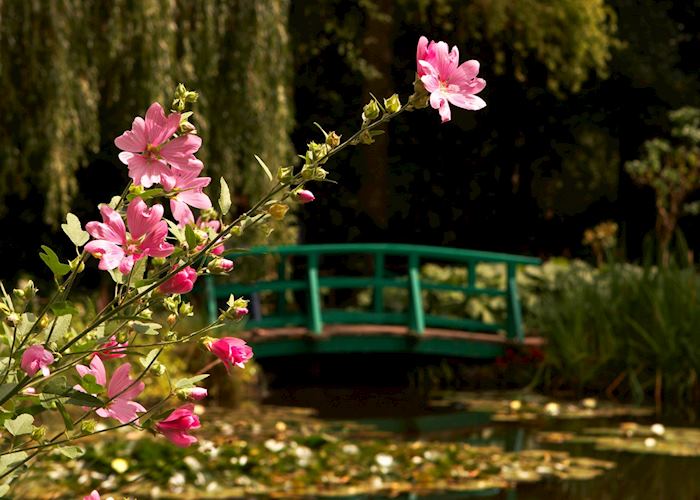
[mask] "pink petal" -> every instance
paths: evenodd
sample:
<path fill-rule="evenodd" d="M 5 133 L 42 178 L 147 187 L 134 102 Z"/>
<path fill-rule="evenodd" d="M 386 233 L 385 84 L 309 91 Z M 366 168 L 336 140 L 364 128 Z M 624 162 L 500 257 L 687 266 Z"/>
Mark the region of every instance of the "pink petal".
<path fill-rule="evenodd" d="M 124 152 L 119 153 L 118 156 L 119 159 L 123 164 L 128 165 L 130 160 L 135 156 L 134 153 L 128 152 L 122 151 Z"/>
<path fill-rule="evenodd" d="M 101 254 L 100 258 L 99 269 L 104 270 L 111 270 L 117 268 L 125 255 L 121 247 L 109 241 L 103 240 L 92 240 L 84 247 L 85 251 L 94 256 L 97 254 Z"/>
<path fill-rule="evenodd" d="M 131 236 L 136 239 L 140 238 L 145 234 L 151 232 L 161 220 L 164 212 L 162 205 L 156 204 L 149 208 L 147 204 L 139 197 L 135 197 L 129 204 L 127 208 L 127 220 Z"/>
<path fill-rule="evenodd" d="M 135 185 L 141 185 L 149 189 L 154 184 L 159 183 L 162 175 L 171 175 L 170 171 L 166 163 L 161 160 L 148 159 L 140 155 L 135 155 L 129 160 L 128 169 L 128 175 L 133 180 Z"/>
<path fill-rule="evenodd" d="M 136 153 L 142 152 L 146 149 L 147 143 L 144 120 L 140 117 L 136 117 L 132 124 L 132 128 L 130 131 L 126 131 L 120 136 L 115 139 L 114 144 L 120 149 L 127 152 Z"/>
<path fill-rule="evenodd" d="M 132 422 L 136 423 L 137 421 L 138 413 L 146 412 L 146 409 L 140 404 L 136 402 L 121 398 L 117 398 L 109 404 L 107 411 L 108 415 L 123 424 Z"/>
<path fill-rule="evenodd" d="M 176 197 L 177 199 L 193 207 L 201 209 L 208 209 L 212 207 L 211 199 L 204 193 L 200 191 L 185 191 L 180 193 Z"/>
<path fill-rule="evenodd" d="M 121 261 L 118 266 L 119 271 L 123 274 L 126 275 L 130 273 L 136 260 L 137 260 L 134 255 L 126 255 Z"/>
<path fill-rule="evenodd" d="M 434 109 L 438 109 L 443 123 L 450 121 L 451 117 L 451 113 L 448 102 L 444 95 L 441 92 L 437 91 L 431 94 L 430 99 L 430 104 Z"/>
<path fill-rule="evenodd" d="M 480 68 L 479 62 L 475 60 L 469 60 L 461 64 L 458 68 L 460 74 L 467 80 L 471 80 L 477 76 Z"/>
<path fill-rule="evenodd" d="M 436 91 L 440 88 L 440 83 L 438 79 L 431 74 L 426 74 L 421 77 L 422 84 L 423 83 L 425 88 L 428 92 L 432 93 Z"/>
<path fill-rule="evenodd" d="M 202 141 L 201 137 L 193 134 L 187 134 L 176 138 L 163 145 L 160 151 L 160 155 L 169 162 L 175 161 L 180 162 L 186 160 L 182 168 L 186 168 L 188 167 L 187 163 L 191 155 L 198 151 L 201 145 Z"/>
<path fill-rule="evenodd" d="M 130 367 L 130 363 L 124 363 L 115 370 L 109 383 L 108 392 L 108 396 L 111 398 L 115 398 L 126 400 L 131 400 L 138 396 L 146 388 L 142 380 L 132 385 L 133 381 L 129 375 Z"/>
<path fill-rule="evenodd" d="M 448 101 L 458 107 L 469 110 L 478 110 L 484 108 L 486 105 L 485 101 L 479 97 L 471 94 L 466 94 L 446 93 L 445 95 Z"/>
<path fill-rule="evenodd" d="M 188 447 L 198 441 L 196 437 L 187 434 L 183 431 L 173 431 L 171 432 L 163 432 L 163 435 L 170 441 L 177 446 L 182 447 Z"/>
<path fill-rule="evenodd" d="M 153 103 L 147 110 L 145 122 L 146 128 L 146 136 L 148 144 L 157 146 L 160 145 L 173 135 L 179 126 L 180 120 L 180 115 L 176 113 L 172 113 L 166 118 L 163 109 L 159 103 Z"/>
<path fill-rule="evenodd" d="M 178 222 L 180 226 L 183 226 L 190 223 L 194 222 L 194 217 L 192 212 L 188 205 L 178 199 L 174 198 L 170 200 L 170 206 L 173 216 Z"/>

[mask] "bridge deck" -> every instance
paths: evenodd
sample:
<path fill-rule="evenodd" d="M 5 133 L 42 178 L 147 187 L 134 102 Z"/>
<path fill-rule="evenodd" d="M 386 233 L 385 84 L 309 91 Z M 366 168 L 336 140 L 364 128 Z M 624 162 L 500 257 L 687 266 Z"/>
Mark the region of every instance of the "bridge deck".
<path fill-rule="evenodd" d="M 510 339 L 504 334 L 459 331 L 437 328 L 426 328 L 423 333 L 417 334 L 405 326 L 396 325 L 354 324 L 343 325 L 342 324 L 325 325 L 320 335 L 304 327 L 257 328 L 238 334 L 254 346 L 257 357 L 273 357 L 293 354 L 324 353 L 411 352 L 417 353 L 470 358 L 491 358 L 502 354 L 507 346 L 541 346 L 545 341 L 540 337 L 526 337 L 522 341 Z"/>

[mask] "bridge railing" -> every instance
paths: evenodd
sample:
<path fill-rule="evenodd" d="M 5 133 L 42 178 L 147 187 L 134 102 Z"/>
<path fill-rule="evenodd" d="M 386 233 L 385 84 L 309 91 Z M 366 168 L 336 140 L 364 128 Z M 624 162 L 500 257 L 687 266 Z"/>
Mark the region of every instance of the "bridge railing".
<path fill-rule="evenodd" d="M 324 324 L 373 324 L 406 325 L 419 336 L 429 327 L 479 332 L 494 332 L 505 331 L 509 339 L 522 340 L 524 336 L 520 301 L 516 279 L 516 270 L 518 265 L 537 265 L 542 262 L 538 258 L 498 253 L 452 248 L 402 244 L 325 244 L 270 247 L 257 247 L 245 252 L 227 253 L 229 258 L 271 255 L 280 256 L 276 279 L 249 283 L 217 283 L 210 276 L 206 283 L 209 316 L 213 320 L 218 316 L 218 301 L 231 295 L 248 297 L 265 292 L 277 292 L 276 312 L 263 316 L 259 313 L 248 321 L 246 329 L 303 326 L 315 334 L 322 334 Z M 507 314 L 504 323 L 487 322 L 471 318 L 427 314 L 423 302 L 423 290 L 461 292 L 466 298 L 476 296 L 499 296 L 505 298 Z M 370 255 L 373 262 L 373 274 L 369 276 L 321 276 L 320 271 L 321 258 L 329 255 Z M 373 297 L 370 310 L 352 310 L 323 309 L 321 289 L 362 289 L 371 288 Z M 425 262 L 437 262 L 465 266 L 467 270 L 466 282 L 461 284 L 441 283 L 421 279 L 420 266 Z M 505 271 L 505 287 L 477 286 L 476 269 L 479 263 L 503 264 Z M 389 311 L 384 304 L 384 290 L 391 288 L 406 289 L 409 294 L 409 304 L 406 312 Z M 288 312 L 286 291 L 302 292 L 306 297 L 306 311 Z M 303 277 L 287 278 L 288 262 L 290 257 L 306 259 L 306 271 Z M 403 276 L 390 275 L 386 266 L 387 257 L 405 259 L 407 274 Z"/>

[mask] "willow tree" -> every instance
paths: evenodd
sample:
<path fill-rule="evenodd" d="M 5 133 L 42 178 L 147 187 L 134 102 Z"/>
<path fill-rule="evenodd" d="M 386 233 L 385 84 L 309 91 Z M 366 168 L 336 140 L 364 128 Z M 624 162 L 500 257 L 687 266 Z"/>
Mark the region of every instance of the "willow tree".
<path fill-rule="evenodd" d="M 112 139 L 127 127 L 134 112 L 143 112 L 153 99 L 167 104 L 177 81 L 200 91 L 196 125 L 205 142 L 201 156 L 211 177 L 225 176 L 241 209 L 264 188 L 254 154 L 260 155 L 270 165 L 285 165 L 293 159 L 289 135 L 293 120 L 290 96 L 291 61 L 287 30 L 289 0 L 204 0 L 193 2 L 186 0 L 106 0 L 90 2 L 79 0 L 0 0 L 0 125 L 0 209 L 5 211 L 9 195 L 25 198 L 33 189 L 45 194 L 44 221 L 55 225 L 80 191 L 75 173 L 103 152 L 112 156 Z"/>

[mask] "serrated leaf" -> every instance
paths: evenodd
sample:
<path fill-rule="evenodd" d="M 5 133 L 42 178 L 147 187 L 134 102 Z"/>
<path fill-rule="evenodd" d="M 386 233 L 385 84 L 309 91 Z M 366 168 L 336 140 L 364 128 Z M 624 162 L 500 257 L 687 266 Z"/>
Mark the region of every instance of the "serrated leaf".
<path fill-rule="evenodd" d="M 61 225 L 61 227 L 64 232 L 69 238 L 75 246 L 79 247 L 85 244 L 89 239 L 89 235 L 82 227 L 78 217 L 71 213 L 67 213 L 67 223 Z"/>
<path fill-rule="evenodd" d="M 21 451 L 10 453 L 0 456 L 0 474 L 3 474 L 13 466 L 25 460 L 28 456 L 27 452 Z"/>
<path fill-rule="evenodd" d="M 188 247 L 191 251 L 197 247 L 197 238 L 191 225 L 187 225 L 185 229 L 185 236 Z"/>
<path fill-rule="evenodd" d="M 79 312 L 77 308 L 71 302 L 65 301 L 60 301 L 52 304 L 50 308 L 55 315 L 59 316 L 71 314 L 72 315 L 77 315 Z"/>
<path fill-rule="evenodd" d="M 135 321 L 133 324 L 133 328 L 138 334 L 147 335 L 158 335 L 158 330 L 163 326 L 158 323 L 148 322 L 143 322 Z"/>
<path fill-rule="evenodd" d="M 220 193 L 218 201 L 221 212 L 222 215 L 226 215 L 230 209 L 231 205 L 231 198 L 230 191 L 228 185 L 222 176 L 220 179 Z"/>
<path fill-rule="evenodd" d="M 197 383 L 209 377 L 209 374 L 203 374 L 188 378 L 184 378 L 177 381 L 175 385 L 175 389 L 181 389 L 188 388 L 193 386 Z"/>
<path fill-rule="evenodd" d="M 71 459 L 79 458 L 85 453 L 84 449 L 78 446 L 62 446 L 57 448 L 56 447 L 56 451 L 67 457 Z"/>
<path fill-rule="evenodd" d="M 44 252 L 39 254 L 39 255 L 43 262 L 47 265 L 54 275 L 55 277 L 59 277 L 63 276 L 71 271 L 71 267 L 67 264 L 61 263 L 56 253 L 52 249 L 45 245 L 40 246 Z"/>
<path fill-rule="evenodd" d="M 265 163 L 258 155 L 254 155 L 255 158 L 258 162 L 264 171 L 270 181 L 272 181 L 273 177 L 271 172 L 269 168 Z"/>
<path fill-rule="evenodd" d="M 29 414 L 25 413 L 21 414 L 14 419 L 9 419 L 4 422 L 4 427 L 14 436 L 18 436 L 32 433 L 33 427 L 34 417 Z"/>
<path fill-rule="evenodd" d="M 158 349 L 153 349 L 145 356 L 140 358 L 140 362 L 144 368 L 146 368 L 150 366 L 154 361 L 158 355 L 159 351 Z"/>

